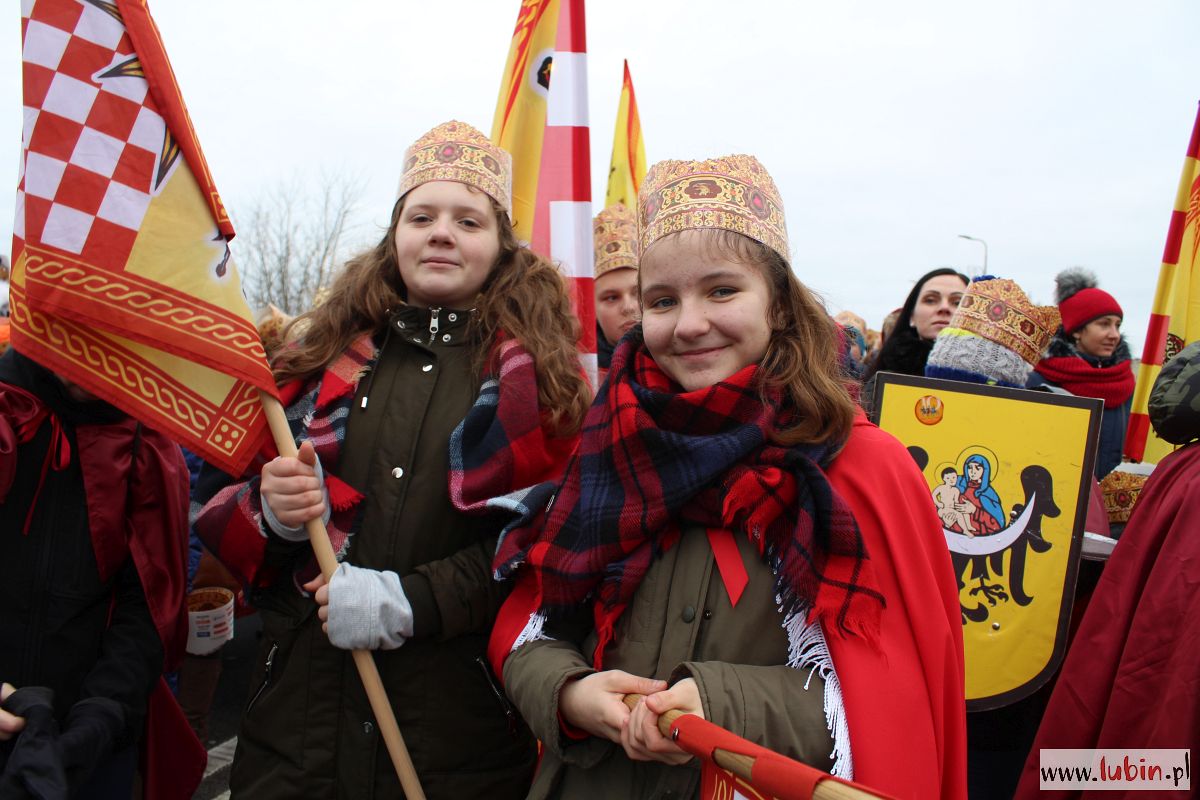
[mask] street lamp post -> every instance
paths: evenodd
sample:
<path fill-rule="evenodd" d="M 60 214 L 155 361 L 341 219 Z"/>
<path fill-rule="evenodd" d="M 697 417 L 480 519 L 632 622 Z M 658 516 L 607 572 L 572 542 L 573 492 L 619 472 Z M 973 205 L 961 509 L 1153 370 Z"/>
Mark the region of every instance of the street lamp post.
<path fill-rule="evenodd" d="M 987 274 L 988 247 L 986 241 L 980 238 L 963 234 L 958 234 L 959 238 L 979 242 L 983 247 L 983 263 L 982 274 Z"/>

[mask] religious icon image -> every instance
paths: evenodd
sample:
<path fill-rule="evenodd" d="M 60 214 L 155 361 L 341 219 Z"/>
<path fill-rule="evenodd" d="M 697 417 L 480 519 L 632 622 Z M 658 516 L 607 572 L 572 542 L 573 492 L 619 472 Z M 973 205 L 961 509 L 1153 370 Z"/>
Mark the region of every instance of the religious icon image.
<path fill-rule="evenodd" d="M 896 436 L 908 449 L 926 481 L 939 520 L 957 582 L 967 664 L 966 675 L 968 710 L 983 710 L 1007 705 L 1033 692 L 1052 676 L 1064 653 L 1082 541 L 1100 413 L 1098 401 L 1041 392 L 880 373 L 874 404 L 877 425 Z"/>

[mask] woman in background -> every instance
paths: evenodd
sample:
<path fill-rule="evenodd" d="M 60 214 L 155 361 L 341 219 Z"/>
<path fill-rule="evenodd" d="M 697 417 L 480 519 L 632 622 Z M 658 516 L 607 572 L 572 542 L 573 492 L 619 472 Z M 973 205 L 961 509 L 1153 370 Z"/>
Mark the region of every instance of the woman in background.
<path fill-rule="evenodd" d="M 949 322 L 969 283 L 966 276 L 950 268 L 939 268 L 926 273 L 916 283 L 906 298 L 893 329 L 884 341 L 878 356 L 869 368 L 866 377 L 868 381 L 876 372 L 885 371 L 909 375 L 923 375 L 926 361 L 937 335 Z"/>
<path fill-rule="evenodd" d="M 1075 267 L 1056 275 L 1056 299 L 1062 318 L 1062 324 L 1028 381 L 1028 387 L 1043 387 L 1079 396 L 1099 398 L 1104 401 L 1099 446 L 1095 463 L 1095 477 L 1100 480 L 1121 463 L 1124 439 L 1130 416 L 1135 382 L 1128 343 L 1120 332 L 1123 315 L 1122 308 L 1112 295 L 1098 288 L 1094 274 Z"/>

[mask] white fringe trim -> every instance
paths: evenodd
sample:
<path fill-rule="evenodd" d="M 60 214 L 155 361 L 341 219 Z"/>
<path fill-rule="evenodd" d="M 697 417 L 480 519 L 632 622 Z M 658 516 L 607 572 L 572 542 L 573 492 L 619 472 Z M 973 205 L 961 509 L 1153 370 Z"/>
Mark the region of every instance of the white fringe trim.
<path fill-rule="evenodd" d="M 830 756 L 834 762 L 830 774 L 848 780 L 853 780 L 853 764 L 848 726 L 841 688 L 825 638 L 819 622 L 807 623 L 808 608 L 803 608 L 785 617 L 783 624 L 789 643 L 789 657 L 788 666 L 794 669 L 810 669 L 809 682 L 814 671 L 825 681 L 824 710 L 828 729 L 833 739 L 834 747 Z"/>
<path fill-rule="evenodd" d="M 554 640 L 543 632 L 544 625 L 546 621 L 544 614 L 534 611 L 530 616 L 528 623 L 515 640 L 510 651 L 511 652 L 515 651 L 525 644 L 535 641 L 544 640 Z"/>

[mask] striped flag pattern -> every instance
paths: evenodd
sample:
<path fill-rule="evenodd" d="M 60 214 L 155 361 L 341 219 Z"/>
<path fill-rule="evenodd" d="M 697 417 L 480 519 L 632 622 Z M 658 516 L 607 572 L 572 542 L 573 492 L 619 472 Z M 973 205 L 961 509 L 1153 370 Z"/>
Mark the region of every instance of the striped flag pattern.
<path fill-rule="evenodd" d="M 579 345 L 582 363 L 594 384 L 596 376 L 596 342 L 593 288 L 594 283 L 585 20 L 584 0 L 523 0 L 509 53 L 493 124 L 492 139 L 513 156 L 513 181 L 514 228 L 518 237 L 560 266 L 569 281 L 573 303 L 582 331 Z"/>
<path fill-rule="evenodd" d="M 593 288 L 594 276 L 587 79 L 587 68 L 584 0 L 561 0 L 545 128 L 541 152 L 537 199 L 533 228 L 532 247 L 558 264 L 570 281 L 575 311 L 581 326 L 580 352 L 584 366 L 595 386 L 596 372 L 596 339 Z"/>
<path fill-rule="evenodd" d="M 533 227 L 550 82 L 557 35 L 560 0 L 522 0 L 503 75 L 490 138 L 513 157 L 513 182 L 512 191 L 514 232 L 520 241 L 532 242 Z"/>
<path fill-rule="evenodd" d="M 1163 365 L 1187 345 L 1200 339 L 1200 196 L 1200 112 L 1193 128 L 1172 213 L 1133 400 L 1132 413 L 1125 441 L 1124 455 L 1131 460 L 1156 463 L 1174 448 L 1156 437 L 1151 428 L 1147 411 L 1150 392 Z"/>
<path fill-rule="evenodd" d="M 622 88 L 619 101 L 605 203 L 605 209 L 619 203 L 636 211 L 638 191 L 648 168 L 637 105 L 628 63 L 625 60 Z"/>

